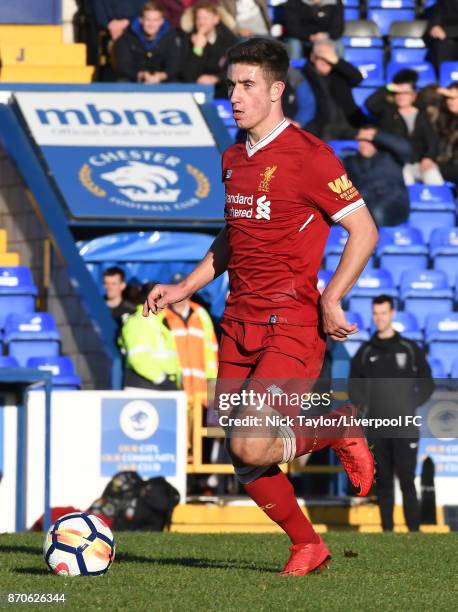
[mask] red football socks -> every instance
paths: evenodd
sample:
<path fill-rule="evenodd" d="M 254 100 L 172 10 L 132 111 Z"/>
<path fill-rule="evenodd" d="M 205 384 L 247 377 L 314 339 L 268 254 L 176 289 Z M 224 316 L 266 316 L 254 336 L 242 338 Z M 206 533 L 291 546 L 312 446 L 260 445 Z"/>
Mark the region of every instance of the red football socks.
<path fill-rule="evenodd" d="M 260 477 L 248 484 L 244 485 L 246 492 L 265 513 L 268 517 L 279 525 L 289 536 L 293 544 L 312 543 L 319 543 L 319 537 L 299 506 L 295 496 L 293 487 L 285 474 L 280 470 L 278 466 L 274 465 Z"/>

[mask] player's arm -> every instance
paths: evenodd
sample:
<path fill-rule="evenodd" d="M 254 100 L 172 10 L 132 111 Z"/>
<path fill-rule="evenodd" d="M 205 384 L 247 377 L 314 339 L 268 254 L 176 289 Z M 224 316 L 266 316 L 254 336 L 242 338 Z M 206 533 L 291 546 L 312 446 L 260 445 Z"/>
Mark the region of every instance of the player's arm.
<path fill-rule="evenodd" d="M 227 231 L 225 227 L 220 232 L 216 238 L 205 256 L 188 276 L 181 282 L 175 285 L 157 284 L 149 294 L 143 308 L 143 316 L 148 317 L 150 309 L 155 315 L 160 310 L 171 304 L 181 301 L 189 297 L 220 275 L 227 269 L 229 258 L 229 249 L 227 237 Z"/>
<path fill-rule="evenodd" d="M 363 206 L 343 218 L 339 223 L 350 233 L 338 266 L 335 272 L 323 293 L 320 300 L 324 330 L 333 340 L 344 341 L 348 335 L 358 330 L 356 325 L 351 325 L 346 321 L 344 313 L 341 307 L 341 301 L 355 283 L 370 258 L 378 239 L 378 233 L 374 222 L 367 208 Z"/>

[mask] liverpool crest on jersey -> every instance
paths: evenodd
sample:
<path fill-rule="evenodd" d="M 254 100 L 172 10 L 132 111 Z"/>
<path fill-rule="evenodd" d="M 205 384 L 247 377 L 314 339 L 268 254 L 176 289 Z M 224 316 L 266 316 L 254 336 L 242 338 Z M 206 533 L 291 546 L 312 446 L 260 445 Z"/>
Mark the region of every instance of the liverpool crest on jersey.
<path fill-rule="evenodd" d="M 258 187 L 258 191 L 267 192 L 269 191 L 270 185 L 271 180 L 274 178 L 274 174 L 278 166 L 274 165 L 275 166 L 269 166 L 265 168 L 263 172 L 260 173 L 261 179 Z"/>

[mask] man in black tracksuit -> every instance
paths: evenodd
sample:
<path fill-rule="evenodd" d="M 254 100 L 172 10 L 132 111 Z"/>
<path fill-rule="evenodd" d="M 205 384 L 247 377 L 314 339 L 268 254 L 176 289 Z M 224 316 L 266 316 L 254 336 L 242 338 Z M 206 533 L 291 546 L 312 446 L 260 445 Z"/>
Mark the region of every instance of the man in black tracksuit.
<path fill-rule="evenodd" d="M 430 368 L 423 353 L 414 341 L 404 338 L 394 330 L 392 323 L 395 313 L 392 297 L 381 295 L 373 299 L 373 319 L 377 332 L 360 347 L 352 360 L 349 387 L 350 399 L 371 418 L 402 418 L 402 426 L 371 429 L 368 433 L 374 448 L 377 473 L 377 491 L 383 529 L 390 532 L 393 528 L 394 488 L 394 472 L 398 476 L 402 492 L 405 521 L 410 531 L 419 531 L 420 511 L 414 482 L 417 458 L 418 428 L 414 425 L 406 426 L 405 416 L 415 416 L 416 408 L 428 400 L 434 389 Z"/>

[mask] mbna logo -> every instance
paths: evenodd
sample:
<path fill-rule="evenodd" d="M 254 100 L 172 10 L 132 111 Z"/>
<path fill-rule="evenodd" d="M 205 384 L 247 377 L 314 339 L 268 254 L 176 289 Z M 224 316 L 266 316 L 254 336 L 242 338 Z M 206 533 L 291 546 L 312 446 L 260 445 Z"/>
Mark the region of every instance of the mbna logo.
<path fill-rule="evenodd" d="M 149 109 L 129 109 L 115 110 L 108 108 L 100 108 L 95 104 L 90 103 L 80 108 L 72 108 L 60 109 L 56 108 L 36 109 L 38 119 L 42 125 L 60 126 L 74 125 L 87 126 L 91 125 L 106 126 L 117 126 L 125 124 L 133 126 L 156 126 L 160 125 L 175 126 L 191 125 L 191 119 L 185 111 L 178 109 L 163 109 L 153 112 Z"/>

